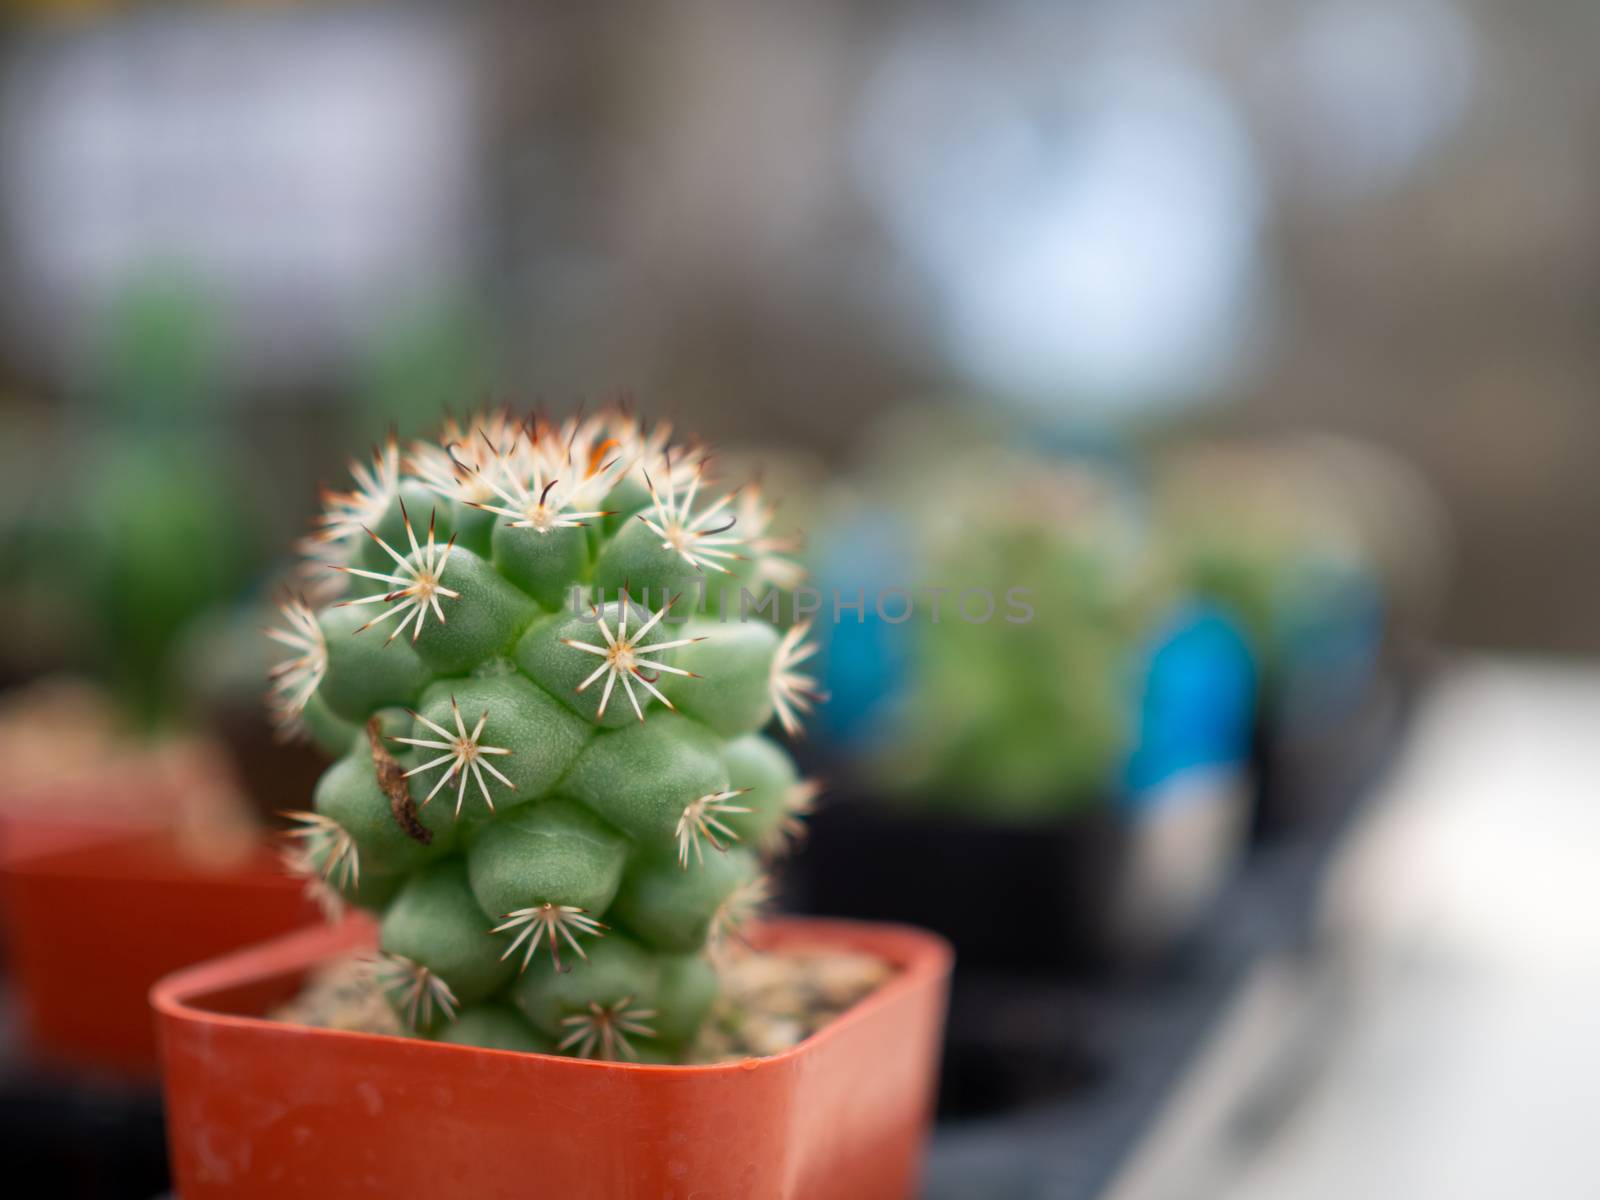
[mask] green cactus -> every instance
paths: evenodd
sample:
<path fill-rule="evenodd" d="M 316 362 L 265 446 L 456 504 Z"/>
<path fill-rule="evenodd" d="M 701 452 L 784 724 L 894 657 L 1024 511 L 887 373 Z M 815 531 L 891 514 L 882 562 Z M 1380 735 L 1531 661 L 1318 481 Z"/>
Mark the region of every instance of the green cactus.
<path fill-rule="evenodd" d="M 492 412 L 401 453 L 393 438 L 354 468 L 355 489 L 329 495 L 309 550 L 310 596 L 285 603 L 286 625 L 270 634 L 292 652 L 274 671 L 270 697 L 276 716 L 340 756 L 317 784 L 311 811 L 300 814 L 290 861 L 332 913 L 349 903 L 381 913 L 377 980 L 416 1035 L 490 1047 L 662 1062 L 679 1061 L 716 994 L 715 951 L 767 896 L 761 858 L 782 848 L 816 792 L 763 730 L 776 716 L 791 733 L 817 696 L 802 670 L 804 632 L 739 622 L 741 581 L 775 577 L 764 513 L 735 492 L 707 497 L 705 451 L 672 447 L 665 428 L 648 429 L 618 410 L 553 424 Z"/>
<path fill-rule="evenodd" d="M 904 624 L 905 684 L 903 697 L 884 713 L 882 731 L 862 766 L 878 788 L 904 805 L 964 812 L 990 820 L 1025 822 L 1051 819 L 1104 802 L 1134 736 L 1131 667 L 1141 638 L 1169 591 L 1150 553 L 1141 521 L 1116 475 L 1092 461 L 1050 460 L 1007 445 L 985 445 L 978 432 L 958 429 L 968 472 L 953 480 L 934 470 L 890 466 L 882 473 L 894 479 L 893 494 L 874 495 L 869 503 L 899 516 L 911 577 L 950 585 L 944 598 L 919 597 L 916 620 Z M 961 615 L 956 592 L 979 588 L 997 600 L 994 621 L 973 624 Z M 1038 611 L 1014 623 L 1013 590 Z"/>

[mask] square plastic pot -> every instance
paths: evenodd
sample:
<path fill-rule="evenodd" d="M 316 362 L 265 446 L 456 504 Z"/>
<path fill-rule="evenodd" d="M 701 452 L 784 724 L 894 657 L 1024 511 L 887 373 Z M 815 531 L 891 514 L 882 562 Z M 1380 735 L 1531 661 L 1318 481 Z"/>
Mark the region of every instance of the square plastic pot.
<path fill-rule="evenodd" d="M 156 1037 L 146 1000 L 152 983 L 173 970 L 319 920 L 315 907 L 302 897 L 300 882 L 283 874 L 274 856 L 264 846 L 246 863 L 213 871 L 195 864 L 178 852 L 170 834 L 157 832 L 90 837 L 67 849 L 9 857 L 0 863 L 0 900 L 4 904 L 10 973 L 22 1012 L 27 1053 L 38 1061 L 153 1078 L 158 1068 Z"/>
<path fill-rule="evenodd" d="M 776 1056 L 705 1066 L 615 1064 L 296 1026 L 267 1020 L 260 1015 L 295 993 L 308 969 L 336 955 L 373 945 L 372 926 L 364 920 L 295 934 L 177 974 L 156 985 L 151 997 L 161 1029 L 171 1155 L 176 1191 L 186 1200 L 338 1200 L 345 1197 L 547 1197 L 574 1200 L 894 1200 L 913 1196 L 933 1107 L 951 954 L 944 941 L 915 929 L 840 921 L 784 920 L 756 931 L 758 945 L 825 947 L 874 954 L 899 968 L 890 981 L 801 1045 Z"/>

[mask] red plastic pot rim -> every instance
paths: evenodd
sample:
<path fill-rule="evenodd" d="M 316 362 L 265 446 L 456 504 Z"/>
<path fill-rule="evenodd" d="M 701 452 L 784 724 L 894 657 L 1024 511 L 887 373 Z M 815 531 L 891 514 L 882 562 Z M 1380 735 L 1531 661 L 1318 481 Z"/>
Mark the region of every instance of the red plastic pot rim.
<path fill-rule="evenodd" d="M 286 873 L 279 857 L 265 837 L 246 854 L 210 863 L 185 852 L 174 832 L 163 828 L 110 826 L 73 827 L 76 835 L 32 852 L 1 860 L 6 875 L 33 878 L 74 878 L 180 884 L 215 881 L 240 881 L 277 890 L 301 890 L 302 883 Z"/>
<path fill-rule="evenodd" d="M 288 1024 L 257 1015 L 208 1006 L 206 1002 L 242 985 L 301 975 L 332 958 L 376 946 L 376 925 L 369 917 L 356 913 L 335 927 L 310 927 L 169 974 L 150 988 L 150 1006 L 159 1017 L 203 1022 L 240 1029 L 295 1029 L 344 1041 L 387 1043 L 405 1047 L 408 1053 L 470 1054 L 517 1058 L 555 1059 L 568 1069 L 700 1076 L 747 1071 L 752 1063 L 779 1064 L 796 1059 L 851 1025 L 870 1019 L 876 1010 L 896 1003 L 903 995 L 948 978 L 955 958 L 950 944 L 937 934 L 906 925 L 824 918 L 775 918 L 751 928 L 749 942 L 758 950 L 810 947 L 849 950 L 879 958 L 896 968 L 894 976 L 815 1033 L 782 1053 L 711 1064 L 655 1064 L 612 1062 L 459 1045 L 400 1036 Z"/>

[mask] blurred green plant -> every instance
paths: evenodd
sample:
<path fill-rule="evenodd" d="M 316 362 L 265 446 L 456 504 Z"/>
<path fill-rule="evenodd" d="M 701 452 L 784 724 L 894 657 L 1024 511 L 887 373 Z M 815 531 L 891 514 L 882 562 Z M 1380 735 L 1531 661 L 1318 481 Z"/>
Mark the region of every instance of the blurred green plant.
<path fill-rule="evenodd" d="M 1131 715 L 1127 682 L 1137 630 L 1136 608 L 1110 579 L 1115 569 L 1089 549 L 1069 544 L 1059 529 L 1020 522 L 973 528 L 971 537 L 933 559 L 934 577 L 981 588 L 997 597 L 1000 606 L 992 623 L 969 624 L 947 610 L 936 625 L 925 606 L 913 630 L 911 682 L 901 725 L 902 745 L 884 766 L 898 762 L 899 770 L 881 770 L 883 783 L 896 794 L 925 797 L 931 805 L 980 807 L 986 815 L 1005 819 L 1055 815 L 1104 801 L 1116 782 L 1116 771 L 1129 747 Z M 1015 624 L 1006 622 L 1006 592 L 1025 591 L 1033 619 Z"/>
<path fill-rule="evenodd" d="M 66 500 L 24 536 L 51 544 L 52 554 L 30 558 L 40 587 L 63 609 L 72 612 L 85 640 L 86 666 L 113 690 L 133 723 L 150 731 L 173 717 L 176 691 L 171 658 L 182 628 L 200 612 L 233 599 L 258 561 L 260 544 L 232 447 L 224 435 L 219 404 L 225 397 L 228 341 L 204 295 L 171 275 L 150 275 L 130 286 L 113 305 L 67 418 L 70 432 L 63 450 Z"/>
<path fill-rule="evenodd" d="M 881 685 L 897 693 L 867 751 L 866 769 L 881 792 L 906 804 L 965 811 L 989 819 L 1040 820 L 1104 802 L 1114 794 L 1134 733 L 1134 658 L 1164 584 L 1152 570 L 1139 518 L 1115 472 L 1091 460 L 1054 460 L 997 440 L 959 416 L 921 417 L 913 430 L 881 439 L 890 449 L 867 474 L 874 478 L 850 503 L 893 512 L 903 580 L 917 598 L 914 615 L 894 628 L 901 643 L 899 678 Z M 936 467 L 959 444 L 963 468 L 958 476 Z M 992 599 L 994 610 L 986 620 L 969 620 Z M 964 614 L 960 593 L 977 593 Z M 946 589 L 936 600 L 924 587 Z"/>
<path fill-rule="evenodd" d="M 412 437 L 437 427 L 449 412 L 475 409 L 487 403 L 496 373 L 495 342 L 490 315 L 477 305 L 439 295 L 424 302 L 394 308 L 381 319 L 363 349 L 353 389 L 355 401 L 349 413 L 356 429 L 392 428 L 401 436 Z"/>
<path fill-rule="evenodd" d="M 1165 449 L 1153 459 L 1154 521 L 1163 554 L 1187 589 L 1217 603 L 1241 625 L 1261 665 L 1266 688 L 1280 695 L 1286 688 L 1357 687 L 1372 664 L 1384 623 L 1384 582 L 1355 502 L 1312 444 L 1187 441 Z"/>

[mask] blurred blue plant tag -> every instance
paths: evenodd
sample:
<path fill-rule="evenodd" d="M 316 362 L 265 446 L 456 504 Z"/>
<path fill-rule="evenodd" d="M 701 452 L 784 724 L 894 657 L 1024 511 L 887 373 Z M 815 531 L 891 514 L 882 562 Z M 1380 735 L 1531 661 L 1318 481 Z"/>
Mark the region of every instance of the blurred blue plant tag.
<path fill-rule="evenodd" d="M 861 750 L 881 735 L 889 712 L 903 696 L 908 685 L 912 652 L 911 622 L 888 622 L 878 615 L 875 604 L 866 604 L 859 620 L 818 622 L 824 649 L 823 684 L 831 699 L 821 710 L 823 728 L 835 744 Z M 825 595 L 863 593 L 873 597 L 907 577 L 906 531 L 890 516 L 864 517 L 833 533 L 822 548 L 816 573 L 818 585 Z"/>
<path fill-rule="evenodd" d="M 1136 719 L 1136 741 L 1124 772 L 1124 803 L 1135 811 L 1197 794 L 1191 789 L 1165 787 L 1170 781 L 1199 769 L 1238 767 L 1249 759 L 1257 699 L 1257 667 L 1248 643 L 1233 621 L 1213 605 L 1186 601 L 1155 633 L 1144 656 Z"/>

